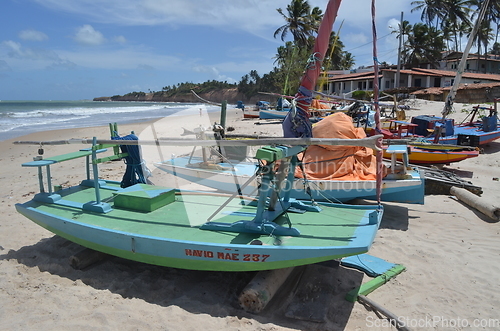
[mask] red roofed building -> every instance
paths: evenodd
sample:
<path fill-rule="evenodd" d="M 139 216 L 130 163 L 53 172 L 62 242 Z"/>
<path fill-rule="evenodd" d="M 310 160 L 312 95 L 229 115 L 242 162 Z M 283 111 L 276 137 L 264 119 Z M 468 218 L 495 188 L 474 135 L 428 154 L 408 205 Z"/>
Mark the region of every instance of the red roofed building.
<path fill-rule="evenodd" d="M 445 100 L 450 88 L 454 83 L 457 62 L 462 53 L 453 52 L 445 56 L 441 64 L 442 69 L 413 68 L 400 70 L 399 93 L 411 93 L 418 97 L 440 101 Z M 500 98 L 500 60 L 490 56 L 487 61 L 483 58 L 479 59 L 472 54 L 467 61 L 465 71 L 462 75 L 461 84 L 456 98 L 456 102 L 481 102 L 490 101 L 494 98 Z M 324 84 L 323 89 L 324 93 L 347 97 L 355 90 L 372 91 L 374 77 L 373 66 L 368 71 L 336 74 L 328 74 L 328 84 Z M 394 92 L 397 73 L 395 66 L 379 69 L 379 91 Z M 471 68 L 481 67 L 484 65 L 491 73 L 481 73 Z M 467 89 L 467 93 L 459 91 Z"/>

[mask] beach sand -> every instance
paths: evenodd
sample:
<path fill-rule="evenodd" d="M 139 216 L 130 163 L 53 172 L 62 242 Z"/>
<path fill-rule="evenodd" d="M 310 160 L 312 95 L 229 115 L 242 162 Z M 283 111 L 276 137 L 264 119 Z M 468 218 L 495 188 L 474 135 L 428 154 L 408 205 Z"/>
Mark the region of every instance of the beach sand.
<path fill-rule="evenodd" d="M 38 189 L 36 169 L 19 166 L 37 155 L 38 146 L 16 145 L 4 140 L 0 145 L 1 182 L 0 263 L 0 330 L 301 330 L 395 330 L 362 304 L 347 302 L 344 298 L 348 291 L 371 279 L 360 272 L 342 267 L 319 267 L 329 280 L 327 291 L 326 316 L 324 323 L 297 320 L 286 316 L 292 286 L 285 287 L 259 315 L 244 312 L 238 305 L 238 295 L 255 273 L 229 273 L 190 271 L 146 265 L 113 257 L 84 270 L 74 270 L 69 263 L 69 257 L 82 249 L 78 246 L 54 235 L 17 213 L 14 204 L 30 200 Z M 394 263 L 403 264 L 407 270 L 367 296 L 399 317 L 413 330 L 500 330 L 500 287 L 500 224 L 452 197 L 443 195 L 426 196 L 424 205 L 384 203 L 384 217 L 370 254 Z M 494 178 L 500 177 L 500 142 L 494 142 L 484 148 L 484 154 L 447 167 L 484 189 L 482 198 L 493 204 L 500 204 L 500 182 Z M 192 116 L 188 118 L 170 118 L 167 126 L 152 122 L 120 125 L 120 134 L 126 134 L 133 130 L 148 138 L 151 125 L 164 129 L 161 136 L 176 136 L 182 133 L 182 127 L 189 129 L 218 121 L 217 114 L 211 114 L 211 118 Z M 227 124 L 234 128 L 234 133 L 281 136 L 280 124 L 256 124 L 259 120 L 242 120 L 242 111 L 230 109 Z M 97 137 L 107 139 L 109 135 L 107 126 L 36 133 L 15 140 L 54 140 Z M 54 185 L 76 185 L 84 174 L 80 160 L 53 167 Z M 417 101 L 406 116 L 439 114 L 444 103 Z M 100 166 L 100 174 L 107 179 L 121 180 L 124 168 L 123 162 L 109 162 Z M 44 155 L 50 156 L 75 151 L 80 145 L 44 146 Z M 153 172 L 152 182 L 165 186 L 173 178 L 150 167 Z M 301 302 L 305 305 L 315 300 L 318 290 L 312 283 L 310 295 Z M 455 105 L 457 112 L 450 116 L 457 119 L 465 115 L 459 111 L 471 105 Z M 187 152 L 185 148 L 173 151 L 176 155 Z"/>

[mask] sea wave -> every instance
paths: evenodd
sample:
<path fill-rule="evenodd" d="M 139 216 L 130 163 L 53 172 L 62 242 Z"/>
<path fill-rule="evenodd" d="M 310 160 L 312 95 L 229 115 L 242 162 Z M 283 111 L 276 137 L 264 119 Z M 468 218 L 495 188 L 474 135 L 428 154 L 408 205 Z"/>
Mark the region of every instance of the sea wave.
<path fill-rule="evenodd" d="M 128 102 L 109 102 L 105 103 L 97 102 L 20 102 L 0 103 L 0 141 L 35 132 L 68 128 L 74 128 L 106 125 L 110 122 L 129 123 L 170 116 L 198 114 L 201 108 L 208 112 L 219 111 L 220 107 L 196 103 L 153 103 L 149 104 Z"/>

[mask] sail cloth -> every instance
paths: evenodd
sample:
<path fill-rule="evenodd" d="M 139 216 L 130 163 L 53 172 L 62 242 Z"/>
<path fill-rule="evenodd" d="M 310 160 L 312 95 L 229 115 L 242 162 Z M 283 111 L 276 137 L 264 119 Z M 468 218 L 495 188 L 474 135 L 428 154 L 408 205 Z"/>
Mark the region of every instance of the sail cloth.
<path fill-rule="evenodd" d="M 297 104 L 289 111 L 282 124 L 283 132 L 285 138 L 308 138 L 312 137 L 312 126 L 310 121 L 308 112 L 312 102 L 314 89 L 322 68 L 322 64 L 329 45 L 330 36 L 335 19 L 337 15 L 341 0 L 329 0 L 327 7 L 324 14 L 323 19 L 319 28 L 312 55 L 308 62 L 305 72 L 301 80 L 299 89 L 295 97 Z"/>
<path fill-rule="evenodd" d="M 306 150 L 302 160 L 304 167 L 305 174 L 307 179 L 316 180 L 342 180 L 346 181 L 369 180 L 376 180 L 377 162 L 372 149 L 364 147 L 350 146 L 339 146 L 311 145 Z M 358 139 L 365 138 L 366 134 L 362 128 L 355 128 L 352 121 L 352 118 L 341 112 L 339 112 L 326 117 L 317 123 L 312 128 L 313 138 L 327 138 Z M 305 176 L 299 166 L 295 173 L 296 177 L 302 178 Z M 385 177 L 387 170 L 384 166 L 382 170 Z"/>
<path fill-rule="evenodd" d="M 141 157 L 140 146 L 138 145 L 120 145 L 121 152 L 129 154 L 124 158 L 126 165 L 126 170 L 121 182 L 120 186 L 124 188 L 140 183 L 146 184 L 148 181 L 146 177 L 149 176 L 149 172 L 145 166 L 143 161 Z M 138 140 L 138 137 L 134 134 L 130 134 L 122 137 L 116 135 L 110 138 L 113 140 Z M 145 171 L 147 175 L 145 177 Z"/>

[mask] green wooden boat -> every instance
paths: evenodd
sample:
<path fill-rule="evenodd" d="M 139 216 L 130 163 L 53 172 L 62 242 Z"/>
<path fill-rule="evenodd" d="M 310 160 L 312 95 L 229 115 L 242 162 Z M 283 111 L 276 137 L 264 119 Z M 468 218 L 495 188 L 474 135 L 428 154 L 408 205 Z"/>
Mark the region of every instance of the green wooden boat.
<path fill-rule="evenodd" d="M 270 146 L 259 148 L 256 157 L 269 163 L 268 171 L 262 174 L 262 184 L 257 198 L 207 192 L 187 191 L 138 183 L 122 189 L 119 182 L 99 179 L 98 167 L 100 163 L 127 155 L 117 151 L 117 145 L 100 143 L 94 138 L 92 147 L 72 153 L 24 163 L 23 167 L 38 167 L 40 191 L 31 201 L 16 204 L 17 211 L 46 229 L 77 244 L 118 257 L 155 265 L 196 270 L 241 271 L 266 270 L 310 264 L 368 252 L 375 237 L 384 211 L 380 205 L 362 206 L 310 202 L 292 199 L 284 188 L 293 178 L 293 170 L 297 161 L 296 154 L 303 150 L 304 146 Z M 76 158 L 86 159 L 86 176 L 79 185 L 55 191 L 52 187 L 50 169 L 51 165 Z M 273 164 L 279 160 L 281 165 L 276 173 Z M 107 150 L 115 150 L 111 156 L 104 156 Z"/>
<path fill-rule="evenodd" d="M 245 271 L 277 269 L 315 263 L 367 252 L 375 238 L 383 213 L 382 206 L 353 206 L 295 200 L 290 197 L 290 189 L 297 160 L 296 154 L 304 150 L 306 144 L 334 144 L 353 145 L 357 139 L 316 139 L 307 134 L 299 134 L 303 127 L 311 129 L 306 115 L 300 123 L 288 116 L 284 123 L 294 123 L 292 131 L 284 129 L 284 137 L 290 137 L 289 132 L 295 132 L 294 138 L 271 140 L 272 146 L 259 148 L 255 157 L 267 165 L 261 172 L 262 179 L 257 200 L 243 196 L 187 191 L 138 183 L 126 185 L 99 179 L 98 166 L 103 161 L 129 156 L 132 151 L 123 152 L 123 146 L 138 145 L 137 141 L 120 141 L 118 149 L 117 141 L 99 141 L 93 138 L 91 148 L 66 155 L 28 162 L 22 166 L 38 167 L 40 191 L 31 201 L 15 205 L 18 211 L 36 223 L 58 235 L 88 248 L 135 261 L 163 266 L 196 270 Z M 312 91 L 328 46 L 329 37 L 340 2 L 330 1 L 319 31 L 314 53 L 315 63 L 309 65 L 299 90 L 303 94 Z M 79 157 L 86 159 L 86 177 L 79 185 L 56 191 L 52 190 L 50 165 Z M 289 116 L 296 117 L 303 113 L 300 107 L 308 108 L 309 98 L 299 97 L 298 112 L 291 111 Z M 209 141 L 175 142 L 199 146 L 214 143 Z M 107 148 L 112 148 L 114 155 L 98 158 Z M 376 149 L 375 140 L 381 137 L 371 137 L 369 147 Z M 153 145 L 166 145 L 165 141 L 154 140 Z M 42 178 L 45 169 L 47 184 Z M 231 142 L 217 141 L 218 145 Z M 269 143 L 256 142 L 262 146 Z"/>

